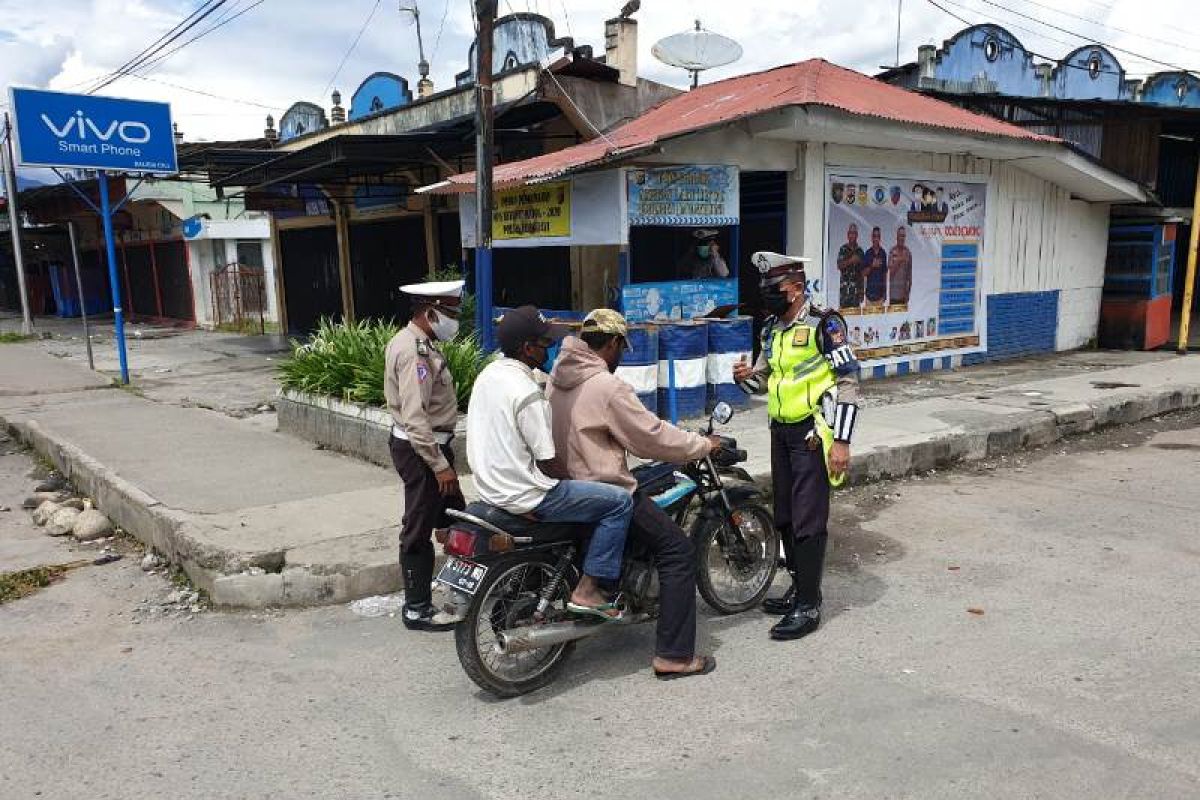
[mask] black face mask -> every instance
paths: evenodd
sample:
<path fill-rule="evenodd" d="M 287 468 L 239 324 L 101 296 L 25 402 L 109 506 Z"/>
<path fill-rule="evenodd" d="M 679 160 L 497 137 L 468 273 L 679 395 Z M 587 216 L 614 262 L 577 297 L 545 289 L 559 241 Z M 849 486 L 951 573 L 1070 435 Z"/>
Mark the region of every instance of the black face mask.
<path fill-rule="evenodd" d="M 791 305 L 791 303 L 786 293 L 778 289 L 773 288 L 762 291 L 762 298 L 766 310 L 770 315 L 778 316 L 786 312 Z"/>

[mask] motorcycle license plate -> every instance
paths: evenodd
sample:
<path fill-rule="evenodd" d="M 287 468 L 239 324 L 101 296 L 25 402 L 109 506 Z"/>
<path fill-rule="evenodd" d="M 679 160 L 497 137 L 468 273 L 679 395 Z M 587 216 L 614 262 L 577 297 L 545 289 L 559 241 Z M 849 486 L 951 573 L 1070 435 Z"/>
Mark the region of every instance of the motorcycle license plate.
<path fill-rule="evenodd" d="M 472 596 L 477 590 L 488 569 L 486 566 L 455 557 L 449 557 L 436 577 L 435 581 Z"/>

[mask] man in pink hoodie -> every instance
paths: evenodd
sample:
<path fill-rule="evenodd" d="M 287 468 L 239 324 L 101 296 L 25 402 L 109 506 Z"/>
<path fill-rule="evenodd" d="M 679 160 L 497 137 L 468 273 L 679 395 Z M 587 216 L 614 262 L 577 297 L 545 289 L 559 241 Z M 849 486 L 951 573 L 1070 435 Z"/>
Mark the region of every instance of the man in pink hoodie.
<path fill-rule="evenodd" d="M 679 464 L 703 457 L 719 445 L 719 439 L 684 431 L 658 418 L 641 404 L 631 386 L 613 374 L 627 346 L 628 324 L 618 312 L 599 308 L 586 316 L 579 336 L 564 339 L 546 391 L 551 408 L 553 438 L 558 459 L 572 479 L 605 482 L 633 492 L 637 484 L 627 465 L 627 455 Z M 680 527 L 647 496 L 636 498 L 628 537 L 640 539 L 654 554 L 660 582 L 660 606 L 653 668 L 660 679 L 705 674 L 715 669 L 715 658 L 695 655 L 696 622 L 694 545 Z"/>

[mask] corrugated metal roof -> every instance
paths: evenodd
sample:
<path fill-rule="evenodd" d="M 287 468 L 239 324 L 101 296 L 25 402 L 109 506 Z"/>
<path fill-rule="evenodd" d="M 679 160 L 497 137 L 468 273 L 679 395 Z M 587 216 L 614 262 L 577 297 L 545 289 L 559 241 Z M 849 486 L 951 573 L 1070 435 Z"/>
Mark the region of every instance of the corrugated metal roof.
<path fill-rule="evenodd" d="M 637 118 L 597 139 L 538 157 L 494 167 L 494 185 L 502 186 L 550 179 L 575 171 L 626 158 L 652 149 L 661 141 L 773 110 L 795 106 L 825 106 L 856 115 L 916 125 L 1005 138 L 1038 141 L 1059 141 L 933 98 L 878 81 L 819 58 L 704 85 L 659 104 Z M 440 191 L 460 191 L 474 184 L 474 172 L 454 176 L 440 186 Z"/>

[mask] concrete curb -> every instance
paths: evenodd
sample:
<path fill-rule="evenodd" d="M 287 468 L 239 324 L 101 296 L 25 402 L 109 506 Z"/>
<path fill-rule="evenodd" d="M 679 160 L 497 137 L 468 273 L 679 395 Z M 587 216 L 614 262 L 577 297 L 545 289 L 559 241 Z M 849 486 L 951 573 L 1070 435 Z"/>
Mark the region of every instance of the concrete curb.
<path fill-rule="evenodd" d="M 1131 394 L 1123 394 L 1086 403 L 1069 403 L 1015 414 L 971 431 L 957 432 L 907 444 L 878 447 L 855 451 L 848 484 L 861 484 L 883 479 L 898 478 L 908 475 L 1039 447 L 1105 427 L 1133 423 L 1166 413 L 1200 407 L 1200 385 L 1176 385 Z M 753 474 L 754 480 L 769 484 L 770 473 L 761 471 Z"/>
<path fill-rule="evenodd" d="M 346 602 L 364 596 L 396 591 L 402 582 L 394 556 L 394 531 L 384 530 L 355 535 L 353 545 L 344 540 L 290 550 L 242 551 L 213 545 L 204 516 L 167 507 L 90 456 L 28 419 L 7 420 L 0 416 L 0 424 L 54 464 L 78 489 L 90 496 L 115 523 L 180 566 L 215 605 L 245 608 L 305 606 Z M 1084 403 L 1076 402 L 1014 412 L 973 428 L 898 444 L 869 447 L 856 452 L 849 481 L 856 484 L 898 477 L 1045 445 L 1103 427 L 1131 423 L 1169 412 L 1200 406 L 1200 385 L 1175 385 L 1133 393 L 1123 392 Z M 755 479 L 769 485 L 769 473 L 754 474 Z M 281 402 L 280 419 L 288 413 Z"/>
<path fill-rule="evenodd" d="M 284 389 L 279 392 L 276 402 L 277 422 L 279 431 L 340 453 L 358 458 L 389 469 L 393 468 L 390 452 L 391 417 L 386 409 L 341 401 L 335 398 Z M 462 475 L 469 472 L 465 451 L 465 415 L 460 415 L 455 439 L 452 443 L 457 471 Z"/>
<path fill-rule="evenodd" d="M 204 516 L 169 508 L 72 444 L 59 440 L 33 420 L 7 420 L 0 416 L 0 425 L 51 463 L 82 493 L 92 498 L 114 523 L 183 569 L 190 579 L 218 606 L 252 608 L 332 604 L 398 590 L 402 584 L 398 565 L 390 554 L 395 544 L 389 545 L 387 559 L 376 564 L 292 562 L 287 552 L 272 549 L 260 552 L 233 550 L 213 545 L 205 534 Z"/>

